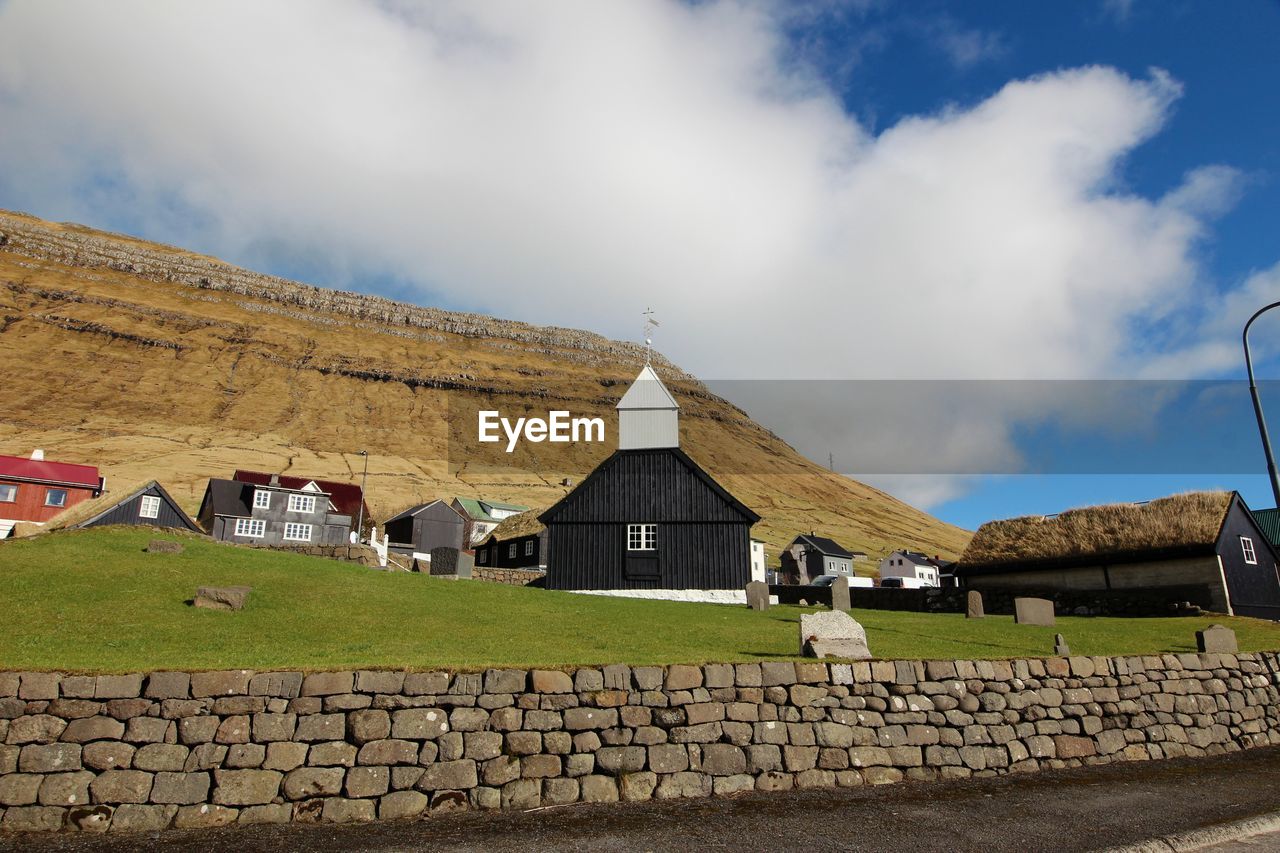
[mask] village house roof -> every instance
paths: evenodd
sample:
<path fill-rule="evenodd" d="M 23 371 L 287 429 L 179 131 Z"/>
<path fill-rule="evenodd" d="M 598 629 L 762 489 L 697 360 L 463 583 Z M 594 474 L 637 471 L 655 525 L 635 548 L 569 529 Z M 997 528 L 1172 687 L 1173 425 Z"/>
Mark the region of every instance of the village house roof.
<path fill-rule="evenodd" d="M 232 479 L 240 482 L 263 486 L 277 485 L 281 488 L 291 490 L 300 490 L 310 483 L 314 483 L 329 499 L 339 514 L 348 515 L 355 519 L 359 514 L 361 506 L 361 490 L 359 485 L 292 475 L 274 475 L 269 473 L 245 470 L 235 470 Z M 364 518 L 370 518 L 367 502 L 364 508 Z M 278 477 L 277 483 L 272 483 L 272 477 Z"/>
<path fill-rule="evenodd" d="M 101 485 L 98 467 L 93 466 L 11 456 L 0 456 L 0 478 L 19 480 L 50 485 L 69 486 L 96 489 Z"/>
<path fill-rule="evenodd" d="M 811 534 L 799 534 L 794 541 L 802 542 L 825 556 L 829 556 L 848 559 L 853 557 L 853 553 L 842 547 L 832 539 Z"/>
<path fill-rule="evenodd" d="M 435 499 L 435 500 L 419 503 L 404 510 L 387 520 L 384 525 L 388 524 L 408 518 L 416 516 L 424 510 L 438 503 L 442 504 L 457 513 L 457 509 L 451 506 L 448 502 L 441 499 Z"/>
<path fill-rule="evenodd" d="M 545 530 L 545 526 L 539 519 L 540 510 L 530 510 L 502 520 L 490 533 L 483 543 L 481 547 L 488 545 L 539 534 Z"/>
<path fill-rule="evenodd" d="M 192 530 L 201 530 L 200 525 L 191 519 L 157 480 L 150 480 L 140 484 L 135 483 L 123 488 L 114 488 L 95 498 L 81 502 L 56 516 L 46 525 L 45 529 L 54 530 L 88 526 L 120 505 L 127 503 L 140 494 L 152 488 L 156 489 L 188 525 Z"/>
<path fill-rule="evenodd" d="M 1112 504 L 1069 510 L 1053 516 L 1030 516 L 989 522 L 980 526 L 959 561 L 962 570 L 1013 564 L 1064 562 L 1086 562 L 1092 559 L 1123 559 L 1158 551 L 1161 557 L 1214 551 L 1235 492 L 1193 492 L 1135 504 Z"/>
<path fill-rule="evenodd" d="M 679 409 L 679 405 L 673 396 L 650 366 L 646 364 L 616 405 L 617 410 L 665 409 Z"/>
<path fill-rule="evenodd" d="M 531 507 L 481 499 L 463 498 L 459 497 L 454 499 L 467 515 L 474 520 L 489 523 L 497 523 L 501 520 L 490 515 L 492 509 L 512 511 L 519 513 L 528 511 Z"/>
<path fill-rule="evenodd" d="M 1280 546 L 1280 509 L 1272 508 L 1270 509 L 1252 510 L 1252 514 L 1259 527 L 1273 546 Z"/>
<path fill-rule="evenodd" d="M 209 505 L 215 515 L 238 517 L 249 517 L 253 516 L 252 505 L 254 487 L 252 485 L 237 480 L 217 479 L 209 479 L 200 515 L 204 516 L 203 505 Z"/>

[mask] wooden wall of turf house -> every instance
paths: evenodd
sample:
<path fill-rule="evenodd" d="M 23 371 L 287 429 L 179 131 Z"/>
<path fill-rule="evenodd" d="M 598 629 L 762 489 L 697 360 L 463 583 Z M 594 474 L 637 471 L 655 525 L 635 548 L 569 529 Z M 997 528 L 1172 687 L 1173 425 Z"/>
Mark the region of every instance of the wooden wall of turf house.
<path fill-rule="evenodd" d="M 548 531 L 549 564 L 546 585 L 550 589 L 574 590 L 672 589 L 677 590 L 741 590 L 750 579 L 750 528 L 760 517 L 732 496 L 679 448 L 618 449 L 572 492 L 540 516 Z M 656 547 L 650 552 L 628 550 L 628 525 L 656 524 Z"/>

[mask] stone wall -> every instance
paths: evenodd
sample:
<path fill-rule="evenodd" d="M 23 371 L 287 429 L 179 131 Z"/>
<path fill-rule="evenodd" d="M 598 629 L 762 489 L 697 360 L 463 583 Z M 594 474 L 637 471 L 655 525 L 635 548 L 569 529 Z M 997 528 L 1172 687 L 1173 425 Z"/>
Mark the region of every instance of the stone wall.
<path fill-rule="evenodd" d="M 339 545 L 250 545 L 250 547 L 289 552 L 311 556 L 315 556 L 357 563 L 369 567 L 379 567 L 379 557 L 374 549 L 366 545 L 360 545 L 338 544 Z"/>
<path fill-rule="evenodd" d="M 471 575 L 471 579 L 516 586 L 541 586 L 547 573 L 543 570 L 515 569 L 474 566 Z"/>
<path fill-rule="evenodd" d="M 0 827 L 10 830 L 129 831 L 239 823 L 407 818 L 454 808 L 491 809 L 732 794 L 744 791 L 892 783 L 905 779 L 952 779 L 1119 761 L 1203 755 L 1280 742 L 1279 653 L 973 661 L 771 662 L 730 665 L 582 668 L 575 672 L 491 670 L 481 673 L 371 671 L 318 673 L 245 671 L 84 676 L 49 673 L 0 673 Z"/>
<path fill-rule="evenodd" d="M 1084 590 L 1020 589 L 982 589 L 985 613 L 999 615 L 1013 615 L 1013 598 L 1025 596 L 1040 597 L 1054 601 L 1057 616 L 1080 615 L 1134 617 L 1189 615 L 1197 612 L 1197 608 L 1212 610 L 1213 591 L 1205 584 L 1145 588 Z M 852 587 L 850 591 L 852 607 L 856 608 L 914 612 L 965 613 L 968 588 L 932 588 L 910 589 Z M 810 604 L 831 606 L 831 588 L 796 585 L 770 585 L 770 591 L 783 603 L 794 604 L 803 599 Z M 1189 602 L 1194 608 L 1185 607 Z"/>

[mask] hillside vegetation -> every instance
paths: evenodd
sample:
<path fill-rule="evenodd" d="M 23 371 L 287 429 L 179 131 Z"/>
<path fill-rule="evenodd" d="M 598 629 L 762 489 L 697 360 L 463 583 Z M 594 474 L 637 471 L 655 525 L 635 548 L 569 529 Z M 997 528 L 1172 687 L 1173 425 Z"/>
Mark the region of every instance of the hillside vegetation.
<path fill-rule="evenodd" d="M 201 537 L 165 534 L 185 544 L 183 554 L 151 554 L 144 551 L 154 532 L 122 527 L 54 533 L 0 544 L 0 573 L 5 589 L 5 618 L 0 620 L 0 671 L 27 669 L 112 672 L 157 669 L 266 669 L 429 668 L 482 669 L 492 666 L 566 666 L 623 662 L 636 665 L 791 658 L 797 654 L 799 616 L 812 608 L 776 607 L 762 613 L 738 606 L 619 599 L 373 570 L 331 560 L 212 542 Z M 1235 629 L 1242 651 L 1280 648 L 1280 626 L 1260 620 L 1227 617 L 1132 619 L 1065 617 L 1049 628 L 1013 624 L 1011 616 L 968 621 L 960 614 L 897 613 L 854 609 L 853 614 L 866 628 L 871 651 L 880 658 L 991 658 L 1050 655 L 1056 631 L 1065 634 L 1075 654 L 1104 655 L 1195 651 L 1194 632 L 1218 621 Z M 251 585 L 248 607 L 235 613 L 197 609 L 187 604 L 199 585 Z"/>
<path fill-rule="evenodd" d="M 416 502 L 453 495 L 478 496 L 545 508 L 565 493 L 562 478 L 578 481 L 611 449 L 597 444 L 511 462 L 501 454 L 457 453 L 463 414 L 482 406 L 545 413 L 549 407 L 605 417 L 612 437 L 615 402 L 644 359 L 638 346 L 568 329 L 548 328 L 391 302 L 381 298 L 316 288 L 246 271 L 181 249 L 0 212 L 0 359 L 10 367 L 0 388 L 0 453 L 23 455 L 40 446 L 54 459 L 98 464 L 111 484 L 157 478 L 190 511 L 196 510 L 206 479 L 243 468 L 358 481 L 364 448 L 370 452 L 368 496 L 376 517 L 384 518 Z M 660 356 L 655 363 L 682 405 L 682 443 L 694 458 L 764 518 L 754 533 L 776 549 L 799 532 L 815 530 L 875 556 L 903 546 L 953 557 L 962 550 L 969 535 L 870 487 L 817 466 Z"/>

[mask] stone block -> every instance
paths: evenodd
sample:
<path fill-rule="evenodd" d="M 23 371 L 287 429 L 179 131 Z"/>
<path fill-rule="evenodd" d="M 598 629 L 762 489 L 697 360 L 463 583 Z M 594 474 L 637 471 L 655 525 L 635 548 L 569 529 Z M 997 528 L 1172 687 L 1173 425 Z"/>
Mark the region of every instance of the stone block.
<path fill-rule="evenodd" d="M 41 785 L 45 777 L 40 774 L 11 774 L 0 777 L 0 805 L 9 807 L 33 805 L 37 803 Z"/>
<path fill-rule="evenodd" d="M 246 806 L 270 803 L 278 795 L 284 775 L 280 771 L 260 770 L 226 770 L 218 769 L 213 771 L 215 783 L 213 798 L 215 804 L 234 806 Z"/>
<path fill-rule="evenodd" d="M 1039 626 L 1055 626 L 1054 604 L 1051 600 L 1031 597 L 1015 597 L 1014 601 L 1015 611 L 1015 623 Z"/>
<path fill-rule="evenodd" d="M 59 698 L 60 690 L 61 675 L 57 673 L 40 673 L 28 672 L 20 674 L 20 686 L 17 694 L 18 698 L 29 701 L 52 700 Z"/>
<path fill-rule="evenodd" d="M 754 686 L 745 684 L 744 679 L 744 666 L 749 668 L 745 671 L 749 677 L 751 671 L 749 667 L 759 666 L 760 680 L 756 686 L 787 686 L 796 683 L 795 665 L 790 662 L 775 662 L 771 661 L 759 664 L 739 665 L 737 669 L 737 678 L 739 686 Z"/>
<path fill-rule="evenodd" d="M 355 674 L 355 691 L 363 693 L 388 694 L 401 694 L 406 673 L 395 671 L 360 671 Z"/>
<path fill-rule="evenodd" d="M 67 720 L 72 720 L 92 717 L 102 712 L 104 703 L 83 699 L 61 698 L 49 702 L 45 710 L 47 714 Z"/>
<path fill-rule="evenodd" d="M 189 755 L 189 747 L 174 744 L 152 743 L 140 747 L 133 756 L 133 766 L 138 769 L 152 772 L 163 771 L 182 771 Z"/>
<path fill-rule="evenodd" d="M 538 779 L 517 779 L 503 785 L 500 800 L 501 807 L 507 809 L 527 810 L 539 807 L 541 803 L 542 780 Z"/>
<path fill-rule="evenodd" d="M 452 730 L 458 732 L 471 732 L 483 730 L 487 727 L 489 719 L 489 712 L 481 708 L 465 707 L 452 709 L 449 716 L 449 725 Z"/>
<path fill-rule="evenodd" d="M 240 810 L 219 805 L 203 804 L 195 805 L 184 805 L 179 807 L 173 819 L 173 827 L 181 829 L 201 829 L 231 825 L 237 822 L 240 814 Z"/>
<path fill-rule="evenodd" d="M 16 832 L 52 832 L 61 829 L 64 821 L 65 809 L 57 807 L 33 806 L 23 806 L 4 809 L 3 824 L 4 829 Z"/>
<path fill-rule="evenodd" d="M 366 743 L 360 748 L 357 758 L 357 764 L 371 766 L 410 765 L 418 763 L 418 745 L 412 741 L 399 739 L 385 739 Z"/>
<path fill-rule="evenodd" d="M 155 672 L 148 675 L 142 695 L 147 698 L 160 700 L 169 699 L 184 699 L 189 697 L 190 693 L 191 676 L 186 672 Z"/>
<path fill-rule="evenodd" d="M 43 806 L 53 806 L 66 807 L 87 805 L 90 801 L 88 789 L 89 784 L 95 777 L 94 773 L 87 771 L 75 771 L 75 772 L 51 774 L 45 775 L 39 789 L 39 804 Z"/>
<path fill-rule="evenodd" d="M 645 747 L 639 746 L 607 746 L 599 749 L 596 753 L 596 766 L 601 770 L 611 775 L 617 776 L 623 774 L 639 772 L 645 768 L 647 757 L 647 751 Z"/>
<path fill-rule="evenodd" d="M 251 719 L 249 715 L 236 715 L 222 718 L 214 738 L 216 742 L 225 744 L 246 743 L 251 740 Z"/>
<path fill-rule="evenodd" d="M 831 610 L 846 611 L 851 610 L 851 601 L 849 583 L 847 577 L 842 575 L 836 577 L 831 585 L 832 597 L 832 601 Z"/>
<path fill-rule="evenodd" d="M 82 769 L 81 760 L 82 747 L 78 744 L 56 743 L 58 744 L 30 744 L 23 746 L 19 755 L 18 768 L 20 772 L 48 773 L 73 771 Z"/>
<path fill-rule="evenodd" d="M 184 547 L 182 543 L 170 540 L 152 539 L 145 548 L 146 553 L 163 554 L 178 554 L 183 553 Z"/>
<path fill-rule="evenodd" d="M 83 766 L 98 771 L 127 768 L 131 766 L 132 758 L 137 748 L 129 744 L 112 741 L 103 741 L 88 744 L 83 747 L 81 759 Z"/>
<path fill-rule="evenodd" d="M 406 819 L 418 818 L 425 812 L 429 804 L 429 797 L 417 791 L 401 790 L 381 797 L 378 804 L 378 819 L 383 820 Z"/>
<path fill-rule="evenodd" d="M 262 766 L 263 769 L 287 772 L 303 765 L 307 757 L 308 745 L 301 743 L 283 741 L 268 744 Z"/>
<path fill-rule="evenodd" d="M 248 690 L 250 695 L 276 698 L 293 699 L 299 696 L 304 673 L 293 671 L 273 672 L 255 674 L 249 681 Z"/>
<path fill-rule="evenodd" d="M 556 670 L 534 670 L 530 677 L 532 693 L 548 694 L 571 693 L 574 689 L 573 680 L 567 673 Z"/>
<path fill-rule="evenodd" d="M 192 745 L 211 742 L 217 734 L 221 721 L 218 717 L 211 716 L 192 716 L 179 719 L 177 729 L 178 739 L 182 744 Z"/>
<path fill-rule="evenodd" d="M 618 725 L 618 713 L 616 709 L 606 709 L 583 707 L 566 709 L 563 716 L 563 725 L 566 730 L 571 731 L 596 730 L 612 728 Z"/>
<path fill-rule="evenodd" d="M 450 680 L 450 674 L 446 672 L 427 672 L 425 673 L 408 673 L 405 678 L 403 692 L 406 696 L 433 695 L 447 694 Z"/>
<path fill-rule="evenodd" d="M 386 739 L 391 735 L 391 718 L 386 710 L 365 709 L 354 711 L 347 716 L 347 727 L 348 739 L 355 744 L 362 745 L 370 741 Z"/>
<path fill-rule="evenodd" d="M 89 784 L 89 791 L 92 802 L 96 804 L 144 803 L 148 801 L 153 783 L 152 774 L 136 770 L 110 770 L 101 773 Z"/>
<path fill-rule="evenodd" d="M 10 721 L 7 738 L 7 742 L 12 745 L 38 744 L 50 744 L 56 742 L 68 725 L 66 720 L 47 714 L 33 714 L 25 716 L 20 716 Z"/>
<path fill-rule="evenodd" d="M 460 790 L 475 787 L 478 783 L 477 767 L 474 761 L 466 759 L 452 761 L 438 762 L 428 766 L 416 787 L 420 790 L 428 791 L 447 790 Z"/>
<path fill-rule="evenodd" d="M 395 711 L 392 715 L 391 737 L 415 740 L 433 740 L 448 732 L 450 728 L 448 716 L 444 710 L 436 708 L 417 708 Z"/>
<path fill-rule="evenodd" d="M 288 804 L 276 804 L 272 803 L 244 808 L 240 810 L 237 823 L 246 825 L 261 824 L 281 824 L 291 822 L 293 814 L 293 808 Z"/>
<path fill-rule="evenodd" d="M 665 689 L 669 691 L 682 690 L 689 690 L 703 686 L 703 674 L 700 667 L 684 665 L 671 665 L 667 670 L 665 681 Z"/>
<path fill-rule="evenodd" d="M 339 767 L 301 767 L 291 771 L 284 776 L 282 790 L 285 798 L 292 801 L 304 800 L 319 797 L 335 796 L 341 792 L 346 771 Z"/>
<path fill-rule="evenodd" d="M 1212 653 L 1235 654 L 1239 651 L 1235 633 L 1233 630 L 1219 624 L 1214 624 L 1203 630 L 1196 632 L 1197 649 L 1201 653 Z"/>
<path fill-rule="evenodd" d="M 244 670 L 238 671 L 220 671 L 195 673 L 191 674 L 190 687 L 191 697 L 198 698 L 234 695 L 243 695 L 247 693 L 251 672 Z"/>
<path fill-rule="evenodd" d="M 655 797 L 659 799 L 690 798 L 707 797 L 711 795 L 712 791 L 711 777 L 696 772 L 688 771 L 670 775 L 660 779 L 659 784 L 655 792 Z"/>
<path fill-rule="evenodd" d="M 871 655 L 867 645 L 865 629 L 844 610 L 829 611 L 800 615 L 800 654 L 809 657 L 835 657 L 862 660 L 870 659 Z"/>
<path fill-rule="evenodd" d="M 768 585 L 760 581 L 751 581 L 746 584 L 745 590 L 747 606 L 756 611 L 765 611 L 769 609 L 770 605 L 770 595 Z"/>
<path fill-rule="evenodd" d="M 715 776 L 732 776 L 745 773 L 747 765 L 746 756 L 742 749 L 731 744 L 715 743 L 703 745 L 702 750 L 701 769 L 705 773 Z"/>
<path fill-rule="evenodd" d="M 344 741 L 331 741 L 312 745 L 308 753 L 307 762 L 309 766 L 353 766 L 356 762 L 359 750 L 357 747 Z"/>
<path fill-rule="evenodd" d="M 617 802 L 619 798 L 619 790 L 616 782 L 612 777 L 597 775 L 590 775 L 582 777 L 579 781 L 581 793 L 581 801 L 589 803 L 604 803 Z"/>
<path fill-rule="evenodd" d="M 229 747 L 222 765 L 231 769 L 249 769 L 261 767 L 265 759 L 266 748 L 263 744 L 237 744 Z"/>
<path fill-rule="evenodd" d="M 973 619 L 985 618 L 984 602 L 981 592 L 976 590 L 969 590 L 966 596 L 966 618 Z"/>
<path fill-rule="evenodd" d="M 207 800 L 210 784 L 210 775 L 206 772 L 185 773 L 181 772 L 160 772 L 155 776 L 150 797 L 152 803 L 186 805 L 202 803 Z"/>
<path fill-rule="evenodd" d="M 484 692 L 491 694 L 513 694 L 524 693 L 528 677 L 527 672 L 523 670 L 511 670 L 489 669 L 484 674 Z"/>
<path fill-rule="evenodd" d="M 142 691 L 142 675 L 137 673 L 124 675 L 103 675 L 97 676 L 95 686 L 95 699 L 139 698 Z"/>
<path fill-rule="evenodd" d="M 314 742 L 343 740 L 346 735 L 346 715 L 339 713 L 334 714 L 313 714 L 299 717 L 293 739 L 302 742 Z"/>
<path fill-rule="evenodd" d="M 378 797 L 388 792 L 390 787 L 390 773 L 387 767 L 356 767 L 348 770 L 343 789 L 347 797 L 358 798 Z"/>
<path fill-rule="evenodd" d="M 251 726 L 251 735 L 254 742 L 265 743 L 288 741 L 292 739 L 296 728 L 297 716 L 289 713 L 264 713 L 253 714 Z"/>
<path fill-rule="evenodd" d="M 352 693 L 354 684 L 354 672 L 330 672 L 312 673 L 305 676 L 302 683 L 300 695 L 304 697 L 317 696 L 323 696 Z"/>
<path fill-rule="evenodd" d="M 60 739 L 65 742 L 85 744 L 92 741 L 107 740 L 118 740 L 122 738 L 125 732 L 125 724 L 109 717 L 96 716 L 72 720 L 61 734 Z"/>
<path fill-rule="evenodd" d="M 193 605 L 198 608 L 226 611 L 240 611 L 245 607 L 252 588 L 247 586 L 238 586 L 218 587 L 200 586 L 197 590 L 193 600 Z"/>
<path fill-rule="evenodd" d="M 324 800 L 320 818 L 325 822 L 337 823 L 370 822 L 376 818 L 376 801 L 364 799 L 349 799 L 338 797 L 331 797 Z"/>

